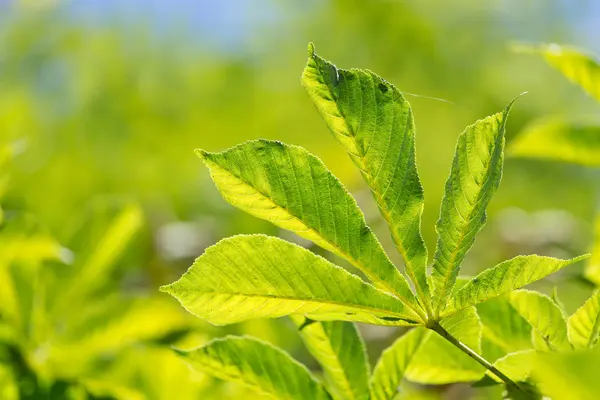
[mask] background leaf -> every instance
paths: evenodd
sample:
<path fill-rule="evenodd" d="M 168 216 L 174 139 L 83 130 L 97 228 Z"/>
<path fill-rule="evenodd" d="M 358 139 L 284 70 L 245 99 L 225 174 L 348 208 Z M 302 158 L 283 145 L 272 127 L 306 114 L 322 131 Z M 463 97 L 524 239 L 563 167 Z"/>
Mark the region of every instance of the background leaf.
<path fill-rule="evenodd" d="M 600 213 L 598 213 L 594 219 L 593 236 L 594 234 L 593 242 L 591 248 L 591 256 L 586 266 L 585 273 L 585 277 L 594 283 L 596 286 L 600 286 Z"/>
<path fill-rule="evenodd" d="M 222 339 L 217 339 L 195 350 L 178 353 L 195 369 L 222 379 L 239 383 L 247 386 L 274 399 L 299 400 L 311 399 L 320 400 L 331 399 L 326 391 L 312 376 L 306 368 L 281 350 L 257 339 L 246 337 L 228 336 Z"/>
<path fill-rule="evenodd" d="M 545 119 L 531 123 L 508 145 L 507 154 L 513 157 L 535 158 L 572 163 L 587 166 L 600 166 L 600 125 L 588 123 L 576 123 L 554 118 L 555 119 Z"/>
<path fill-rule="evenodd" d="M 302 83 L 336 139 L 341 143 L 367 183 L 391 232 L 394 243 L 404 258 L 407 273 L 415 284 L 418 293 L 425 306 L 429 307 L 429 289 L 426 276 L 427 252 L 420 230 L 421 220 L 424 204 L 423 190 L 417 171 L 415 156 L 415 127 L 412 111 L 409 104 L 395 87 L 371 71 L 356 69 L 346 70 L 338 68 L 314 53 L 314 47 L 310 43 L 308 62 L 302 76 Z"/>
<path fill-rule="evenodd" d="M 541 54 L 548 63 L 559 71 L 572 82 L 578 85 L 591 96 L 600 102 L 600 64 L 594 56 L 572 46 L 563 46 L 556 44 L 544 44 L 546 45 L 534 46 L 521 45 L 515 47 L 516 51 L 535 53 Z"/>
<path fill-rule="evenodd" d="M 369 400 L 369 382 L 370 368 L 364 343 L 357 328 L 353 323 L 336 321 L 324 322 L 315 322 L 302 326 L 307 319 L 293 315 L 293 320 L 300 329 L 300 334 L 309 351 L 322 367 L 326 386 L 334 398 L 340 400 Z"/>
<path fill-rule="evenodd" d="M 305 249 L 277 238 L 260 235 L 239 235 L 221 241 L 207 250 L 178 281 L 160 289 L 176 297 L 185 308 L 195 315 L 217 325 L 234 323 L 248 319 L 266 317 L 274 318 L 292 314 L 306 315 L 312 319 L 343 319 L 374 323 L 407 324 L 403 319 L 413 317 L 396 298 L 378 290 L 350 273 Z"/>

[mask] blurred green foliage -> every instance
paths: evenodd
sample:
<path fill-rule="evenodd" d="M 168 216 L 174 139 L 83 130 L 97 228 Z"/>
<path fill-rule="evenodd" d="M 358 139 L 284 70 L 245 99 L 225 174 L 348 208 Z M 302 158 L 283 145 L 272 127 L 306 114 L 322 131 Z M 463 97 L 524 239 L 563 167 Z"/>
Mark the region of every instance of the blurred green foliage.
<path fill-rule="evenodd" d="M 71 2 L 0 1 L 0 191 L 3 221 L 0 230 L 0 362 L 0 390 L 0 397 L 69 388 L 73 396 L 167 399 L 175 392 L 179 398 L 252 398 L 246 391 L 191 374 L 164 346 L 177 343 L 194 346 L 225 332 L 246 332 L 286 347 L 313 367 L 289 321 L 255 321 L 224 329 L 210 327 L 182 314 L 176 304 L 155 292 L 157 287 L 176 278 L 206 246 L 235 232 L 279 233 L 267 224 L 225 205 L 192 150 L 197 147 L 216 151 L 244 140 L 265 137 L 301 145 L 320 156 L 331 170 L 354 192 L 378 236 L 390 246 L 389 236 L 350 161 L 340 152 L 298 82 L 309 40 L 342 67 L 355 66 L 373 69 L 407 93 L 418 121 L 417 160 L 427 196 L 424 237 L 431 249 L 436 238 L 433 228 L 456 137 L 464 126 L 503 107 L 506 102 L 523 91 L 530 92 L 514 110 L 508 129 L 509 141 L 529 120 L 550 114 L 566 116 L 595 110 L 594 103 L 535 58 L 512 53 L 507 46 L 513 40 L 572 42 L 583 40 L 574 29 L 593 2 L 585 2 L 575 11 L 559 0 L 434 2 L 333 0 L 287 3 L 273 0 L 256 3 L 266 11 L 277 10 L 278 19 L 244 35 L 239 46 L 228 50 L 213 46 L 210 37 L 200 37 L 193 25 L 181 28 L 175 24 L 163 30 L 143 15 L 120 22 L 116 19 L 88 25 L 67 12 Z M 529 160 L 507 160 L 505 177 L 490 208 L 490 221 L 463 267 L 471 274 L 517 254 L 532 253 L 567 256 L 584 252 L 591 239 L 591 222 L 597 195 L 597 173 L 565 165 Z M 571 312 L 591 293 L 574 272 L 541 286 L 548 291 L 557 284 Z M 363 328 L 373 354 L 395 339 L 372 327 Z M 207 0 L 202 11 L 210 15 L 216 5 Z"/>

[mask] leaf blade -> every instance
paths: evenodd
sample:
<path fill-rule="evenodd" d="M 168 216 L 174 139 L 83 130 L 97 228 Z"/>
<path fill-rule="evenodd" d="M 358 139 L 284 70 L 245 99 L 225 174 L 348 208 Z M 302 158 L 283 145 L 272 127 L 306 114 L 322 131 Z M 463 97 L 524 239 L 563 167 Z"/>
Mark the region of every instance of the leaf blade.
<path fill-rule="evenodd" d="M 476 234 L 482 229 L 486 222 L 486 207 L 499 185 L 502 173 L 504 141 L 507 117 L 513 102 L 511 102 L 504 111 L 485 118 L 466 128 L 459 136 L 450 174 L 447 180 L 439 218 L 436 227 L 438 237 L 431 278 L 434 285 L 435 310 L 437 315 L 443 309 L 457 279 L 461 263 L 474 242 Z"/>
<path fill-rule="evenodd" d="M 290 230 L 347 260 L 366 274 L 368 278 L 378 286 L 397 294 L 409 307 L 420 309 L 405 278 L 388 258 L 374 234 L 366 224 L 364 217 L 356 202 L 339 181 L 319 159 L 300 147 L 287 145 L 280 142 L 262 140 L 246 142 L 220 153 L 197 152 L 209 168 L 214 182 L 227 202 L 259 218 L 267 220 L 284 229 Z"/>
<path fill-rule="evenodd" d="M 600 126 L 587 122 L 571 122 L 554 118 L 536 121 L 526 126 L 524 130 L 512 141 L 508 147 L 507 154 L 512 157 L 528 158 L 558 161 L 593 167 L 600 166 Z"/>
<path fill-rule="evenodd" d="M 600 213 L 595 216 L 593 231 L 594 231 L 594 236 L 593 243 L 590 250 L 591 256 L 587 265 L 584 272 L 584 276 L 589 280 L 595 284 L 596 286 L 600 286 Z"/>
<path fill-rule="evenodd" d="M 537 46 L 518 46 L 516 50 L 524 52 L 541 54 L 548 64 L 560 71 L 564 76 L 572 82 L 578 85 L 593 98 L 600 102 L 600 64 L 594 56 L 572 46 L 562 46 L 555 44 L 544 44 Z"/>
<path fill-rule="evenodd" d="M 382 353 L 374 369 L 370 382 L 371 400 L 392 400 L 397 394 L 398 388 L 413 357 L 421 345 L 428 332 L 422 328 L 418 328 L 410 331 L 399 338 L 389 347 Z"/>
<path fill-rule="evenodd" d="M 483 377 L 485 370 L 482 366 L 438 334 L 431 333 L 420 347 L 406 373 L 407 378 L 415 382 L 423 384 L 446 384 L 460 382 L 475 381 Z M 477 353 L 481 353 L 482 324 L 474 306 L 473 306 L 440 321 L 440 325 L 451 335 Z"/>
<path fill-rule="evenodd" d="M 533 329 L 533 333 L 537 334 L 537 347 L 545 343 L 550 350 L 570 350 L 571 346 L 568 340 L 567 333 L 567 323 L 565 317 L 559 307 L 547 296 L 537 292 L 525 290 L 518 290 L 511 293 L 509 297 L 512 305 L 530 324 Z M 540 338 L 543 342 L 539 342 Z"/>
<path fill-rule="evenodd" d="M 337 319 L 387 325 L 411 325 L 415 316 L 398 299 L 373 287 L 354 275 L 303 248 L 280 239 L 261 235 L 238 235 L 221 241 L 206 250 L 178 281 L 161 289 L 179 300 L 182 305 L 193 314 L 216 325 L 230 324 L 253 318 L 276 318 L 292 314 L 305 315 L 312 319 Z"/>
<path fill-rule="evenodd" d="M 260 393 L 276 399 L 298 400 L 305 399 L 330 399 L 328 393 L 312 376 L 306 368 L 282 350 L 262 341 L 249 337 L 240 337 L 228 336 L 222 339 L 216 339 L 197 349 L 187 352 L 178 352 L 180 356 L 195 369 L 222 379 L 242 384 Z"/>
<path fill-rule="evenodd" d="M 343 146 L 367 183 L 390 230 L 394 243 L 404 259 L 407 273 L 415 285 L 419 298 L 429 308 L 430 291 L 426 275 L 427 251 L 420 230 L 424 202 L 423 189 L 417 172 L 415 156 L 415 127 L 412 111 L 409 104 L 395 87 L 371 71 L 355 69 L 348 70 L 340 69 L 317 55 L 310 43 L 308 61 L 302 76 L 302 83 L 334 136 Z"/>
<path fill-rule="evenodd" d="M 322 367 L 325 377 L 326 386 L 334 398 L 340 400 L 369 400 L 369 365 L 367 359 L 366 348 L 357 328 L 353 323 L 337 321 L 321 322 L 315 322 L 303 327 L 305 319 L 294 315 L 292 319 L 300 329 L 300 334 L 309 351 Z"/>
<path fill-rule="evenodd" d="M 541 279 L 569 265 L 577 262 L 587 257 L 586 255 L 567 260 L 563 260 L 554 258 L 534 255 L 518 256 L 506 261 L 502 262 L 494 267 L 484 271 L 468 282 L 453 294 L 444 313 L 448 313 L 468 307 L 507 293 Z"/>
<path fill-rule="evenodd" d="M 593 347 L 596 343 L 600 334 L 600 291 L 596 291 L 585 303 L 568 318 L 567 322 L 568 338 L 573 345 L 579 348 L 584 348 Z"/>

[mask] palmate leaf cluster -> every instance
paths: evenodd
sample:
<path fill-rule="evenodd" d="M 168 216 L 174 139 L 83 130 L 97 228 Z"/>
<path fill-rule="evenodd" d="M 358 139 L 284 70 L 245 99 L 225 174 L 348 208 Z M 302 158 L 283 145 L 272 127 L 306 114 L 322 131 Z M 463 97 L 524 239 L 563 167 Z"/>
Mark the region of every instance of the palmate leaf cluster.
<path fill-rule="evenodd" d="M 248 385 L 263 393 L 286 399 L 393 399 L 403 376 L 417 382 L 432 384 L 479 380 L 486 370 L 434 332 L 445 332 L 476 353 L 486 353 L 505 365 L 512 365 L 507 354 L 536 348 L 557 349 L 568 345 L 567 334 L 558 326 L 534 318 L 538 309 L 557 319 L 554 301 L 534 292 L 513 292 L 583 258 L 564 260 L 534 255 L 515 257 L 485 271 L 470 280 L 459 278 L 460 267 L 486 221 L 486 208 L 500 182 L 503 168 L 506 122 L 512 103 L 499 112 L 476 122 L 460 133 L 436 228 L 438 239 L 431 263 L 420 229 L 425 197 L 416 167 L 415 124 L 411 107 L 399 90 L 370 70 L 340 69 L 317 55 L 310 44 L 308 61 L 301 81 L 326 124 L 361 173 L 372 194 L 404 264 L 403 274 L 391 260 L 370 228 L 353 197 L 319 159 L 301 147 L 268 140 L 249 141 L 219 153 L 198 151 L 224 199 L 234 206 L 292 232 L 347 261 L 362 274 L 363 278 L 297 245 L 278 238 L 261 235 L 238 235 L 223 240 L 206 250 L 179 280 L 161 289 L 177 298 L 188 311 L 214 324 L 225 325 L 253 318 L 292 317 L 311 354 L 320 362 L 324 373 L 324 385 L 283 351 L 250 337 L 226 337 L 181 355 L 201 371 Z M 379 325 L 416 327 L 384 351 L 372 372 L 355 322 Z M 596 329 L 589 326 L 595 310 L 586 302 L 586 310 L 574 315 L 571 330 L 579 343 L 597 336 Z M 499 307 L 485 308 L 485 301 L 496 298 Z M 504 328 L 506 336 L 493 338 Z M 528 379 L 522 373 L 516 380 Z"/>

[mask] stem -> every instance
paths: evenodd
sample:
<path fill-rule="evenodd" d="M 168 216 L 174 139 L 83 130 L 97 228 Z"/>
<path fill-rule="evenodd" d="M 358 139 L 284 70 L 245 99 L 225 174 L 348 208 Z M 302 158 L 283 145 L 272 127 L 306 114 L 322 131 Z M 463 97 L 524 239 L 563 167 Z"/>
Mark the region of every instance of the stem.
<path fill-rule="evenodd" d="M 441 326 L 438 322 L 429 323 L 427 327 L 437 333 L 442 337 L 447 340 L 496 376 L 503 381 L 504 381 L 507 386 L 526 394 L 526 392 L 516 383 L 481 356 L 453 336 Z"/>

